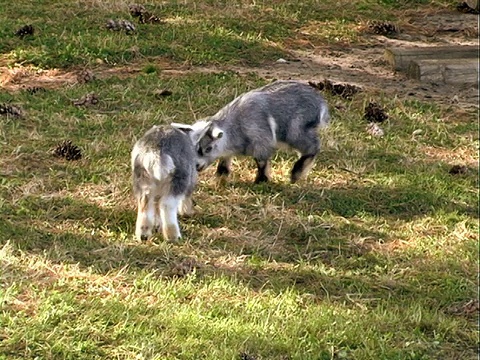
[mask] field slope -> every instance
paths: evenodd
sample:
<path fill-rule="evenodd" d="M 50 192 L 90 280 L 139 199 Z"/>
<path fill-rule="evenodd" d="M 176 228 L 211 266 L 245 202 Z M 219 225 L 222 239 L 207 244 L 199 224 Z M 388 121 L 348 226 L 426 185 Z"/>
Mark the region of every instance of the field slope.
<path fill-rule="evenodd" d="M 130 3 L 122 1 L 0 1 L 0 334 L 0 359 L 241 359 L 245 360 L 402 359 L 478 359 L 478 107 L 411 95 L 410 82 L 403 82 L 405 92 L 391 93 L 381 86 L 381 76 L 370 76 L 378 87 L 365 86 L 349 99 L 324 91 L 332 113 L 331 127 L 321 131 L 322 150 L 308 178 L 294 185 L 287 183 L 296 154 L 280 151 L 273 160 L 273 182 L 254 186 L 254 165 L 252 159 L 235 159 L 233 175 L 224 182 L 216 181 L 213 167 L 202 173 L 195 195 L 197 215 L 180 220 L 184 238 L 175 244 L 158 238 L 144 244 L 134 240 L 135 210 L 131 189 L 129 156 L 134 141 L 153 124 L 189 123 L 214 113 L 239 94 L 279 78 L 295 77 L 319 82 L 331 76 L 328 65 L 319 74 L 305 61 L 293 61 L 309 51 L 341 57 L 357 50 L 382 48 L 381 38 L 368 32 L 370 21 L 393 22 L 408 29 L 407 15 L 455 12 L 453 1 L 273 1 L 187 1 L 141 2 L 149 14 L 142 23 L 128 11 Z M 385 136 L 369 134 L 364 114 L 368 102 L 377 102 L 389 116 L 380 126 Z M 62 141 L 69 141 L 80 150 L 82 157 L 74 161 L 52 155 Z M 109 20 L 128 20 L 136 31 L 110 30 L 106 25 Z M 298 72 L 276 71 L 280 57 L 291 62 Z M 381 58 L 376 66 L 388 72 Z"/>

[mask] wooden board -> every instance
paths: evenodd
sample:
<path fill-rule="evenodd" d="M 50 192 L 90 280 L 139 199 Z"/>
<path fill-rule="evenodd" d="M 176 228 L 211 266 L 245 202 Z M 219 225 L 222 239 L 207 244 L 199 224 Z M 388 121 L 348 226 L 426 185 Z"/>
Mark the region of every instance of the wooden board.
<path fill-rule="evenodd" d="M 479 50 L 478 46 L 440 46 L 438 47 L 427 47 L 405 48 L 387 48 L 384 55 L 385 59 L 389 62 L 394 70 L 401 71 L 406 71 L 409 65 L 412 60 L 433 59 L 450 59 L 473 58 L 479 58 Z"/>
<path fill-rule="evenodd" d="M 411 61 L 407 70 L 407 75 L 411 78 L 423 81 L 427 81 L 439 83 L 454 84 L 471 84 L 478 87 L 479 77 L 479 59 L 463 58 L 465 59 L 437 59 L 415 60 Z"/>

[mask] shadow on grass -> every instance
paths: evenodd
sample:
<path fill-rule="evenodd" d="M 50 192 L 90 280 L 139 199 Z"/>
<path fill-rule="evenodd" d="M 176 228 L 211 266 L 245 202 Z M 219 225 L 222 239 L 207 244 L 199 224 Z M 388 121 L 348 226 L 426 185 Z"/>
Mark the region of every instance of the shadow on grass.
<path fill-rule="evenodd" d="M 2 239 L 25 251 L 42 254 L 52 262 L 63 263 L 78 263 L 85 267 L 91 267 L 100 274 L 127 266 L 132 272 L 140 269 L 153 270 L 166 276 L 183 276 L 196 268 L 199 275 L 227 276 L 247 282 L 256 290 L 266 287 L 279 291 L 293 287 L 300 291 L 317 296 L 342 298 L 347 294 L 355 293 L 389 296 L 396 294 L 400 296 L 434 297 L 445 302 L 441 287 L 434 286 L 428 295 L 420 285 L 427 274 L 443 273 L 442 278 L 430 280 L 444 282 L 448 286 L 459 286 L 459 297 L 466 296 L 470 287 L 460 283 L 465 273 L 464 265 L 453 261 L 448 262 L 426 261 L 421 258 L 408 260 L 420 276 L 406 280 L 402 276 L 395 281 L 384 271 L 391 265 L 390 260 L 377 253 L 372 255 L 368 243 L 387 243 L 395 239 L 387 231 L 371 229 L 368 223 L 355 222 L 354 218 L 366 214 L 376 217 L 409 220 L 439 211 L 471 214 L 462 206 L 439 198 L 434 194 L 405 187 L 399 189 L 354 187 L 321 191 L 282 184 L 255 185 L 244 183 L 235 183 L 228 186 L 252 189 L 261 196 L 280 194 L 274 201 L 285 204 L 286 217 L 282 219 L 267 214 L 264 220 L 256 222 L 252 241 L 239 241 L 228 234 L 241 233 L 245 228 L 234 228 L 242 225 L 239 221 L 229 223 L 218 215 L 205 213 L 180 221 L 187 239 L 175 244 L 162 243 L 159 247 L 131 242 L 136 213 L 131 209 L 101 208 L 95 204 L 73 198 L 52 198 L 30 197 L 25 206 L 4 204 L 4 215 L 0 220 Z M 238 258 L 246 256 L 262 264 L 282 263 L 286 266 L 258 266 L 253 262 L 226 266 L 217 260 L 221 257 Z M 328 212 L 352 220 L 329 227 L 319 224 L 322 212 Z M 310 224 L 302 224 L 298 210 L 321 215 Z M 210 239 L 196 235 L 199 230 L 204 235 L 218 228 L 227 229 L 227 233 Z M 301 263 L 311 265 L 317 269 L 297 267 Z M 335 272 L 351 274 L 347 276 L 337 276 Z M 369 273 L 378 273 L 375 277 L 369 278 Z M 271 243 L 272 239 L 279 241 L 277 245 Z M 445 273 L 444 268 L 449 268 L 449 274 Z M 202 259 L 207 254 L 211 259 Z"/>
<path fill-rule="evenodd" d="M 372 230 L 361 224 L 346 223 L 333 229 L 314 229 L 315 243 L 310 242 L 308 231 L 302 230 L 294 214 L 284 222 L 280 235 L 283 239 L 279 254 L 272 256 L 267 245 L 261 243 L 267 238 L 261 235 L 257 240 L 259 246 L 251 249 L 228 238 L 210 241 L 201 237 L 194 238 L 194 232 L 206 228 L 230 227 L 219 215 L 203 214 L 181 222 L 187 239 L 175 244 L 163 242 L 158 245 L 133 243 L 123 239 L 133 232 L 135 215 L 131 209 L 106 209 L 82 200 L 67 198 L 43 199 L 29 199 L 30 214 L 18 213 L 13 206 L 7 206 L 7 215 L 0 219 L 0 248 L 7 240 L 15 247 L 41 256 L 55 264 L 79 264 L 81 268 L 103 275 L 114 274 L 120 270 L 134 277 L 140 272 L 148 273 L 162 281 L 186 277 L 202 286 L 213 279 L 225 278 L 234 283 L 245 284 L 254 291 L 270 291 L 280 294 L 286 291 L 295 291 L 301 300 L 309 304 L 335 303 L 343 307 L 359 308 L 363 311 L 393 307 L 390 311 L 402 311 L 402 307 L 415 303 L 427 312 L 447 316 L 452 304 L 473 299 L 476 295 L 471 280 L 476 274 L 466 274 L 465 263 L 454 260 L 425 259 L 420 255 L 392 259 L 392 255 L 373 254 L 366 248 L 351 246 L 351 234 L 386 241 L 392 240 L 388 234 Z M 284 193 L 276 200 L 286 202 L 293 208 L 300 200 L 335 213 L 346 214 L 332 204 L 333 200 L 346 202 L 358 213 L 365 211 L 365 204 L 350 204 L 347 199 L 364 194 L 365 189 L 343 189 L 321 195 L 320 191 L 270 184 L 255 187 L 263 194 L 277 193 L 283 189 Z M 438 322 L 435 317 L 426 317 L 403 325 L 431 339 L 436 337 Z M 457 334 L 469 350 L 474 351 L 467 332 Z M 267 216 L 264 225 L 278 220 Z M 181 293 L 172 301 L 185 301 Z M 223 259 L 241 259 L 237 262 L 229 263 Z M 424 211 L 414 211 L 413 216 L 420 216 Z M 388 201 L 379 204 L 387 208 Z M 191 224 L 200 229 L 189 229 Z M 25 269 L 13 269 L 19 273 Z M 324 201 L 331 197 L 332 202 Z"/>
<path fill-rule="evenodd" d="M 378 184 L 372 184 L 366 185 L 356 181 L 350 185 L 325 189 L 317 188 L 308 185 L 293 186 L 289 184 L 278 184 L 272 183 L 259 185 L 242 182 L 229 183 L 233 187 L 243 189 L 252 189 L 261 196 L 273 196 L 278 194 L 277 201 L 289 205 L 287 206 L 307 205 L 312 214 L 320 214 L 326 211 L 347 218 L 365 215 L 390 219 L 398 219 L 408 221 L 427 215 L 431 215 L 441 212 L 454 212 L 472 217 L 477 217 L 477 211 L 473 207 L 452 201 L 424 188 L 415 187 L 415 184 L 389 187 Z"/>

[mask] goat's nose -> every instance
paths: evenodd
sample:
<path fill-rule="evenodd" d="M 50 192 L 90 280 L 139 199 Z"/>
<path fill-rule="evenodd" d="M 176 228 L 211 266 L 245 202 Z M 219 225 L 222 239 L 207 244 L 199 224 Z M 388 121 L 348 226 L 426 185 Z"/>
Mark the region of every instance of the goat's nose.
<path fill-rule="evenodd" d="M 148 236 L 146 235 L 141 235 L 140 237 L 141 241 L 147 241 L 148 240 Z"/>

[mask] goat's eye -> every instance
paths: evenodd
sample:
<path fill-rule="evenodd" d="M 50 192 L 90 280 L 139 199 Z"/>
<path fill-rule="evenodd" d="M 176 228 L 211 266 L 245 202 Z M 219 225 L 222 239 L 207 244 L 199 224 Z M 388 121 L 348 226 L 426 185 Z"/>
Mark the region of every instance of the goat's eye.
<path fill-rule="evenodd" d="M 213 147 L 211 146 L 207 146 L 204 151 L 205 151 L 206 154 L 210 153 L 212 151 Z"/>

